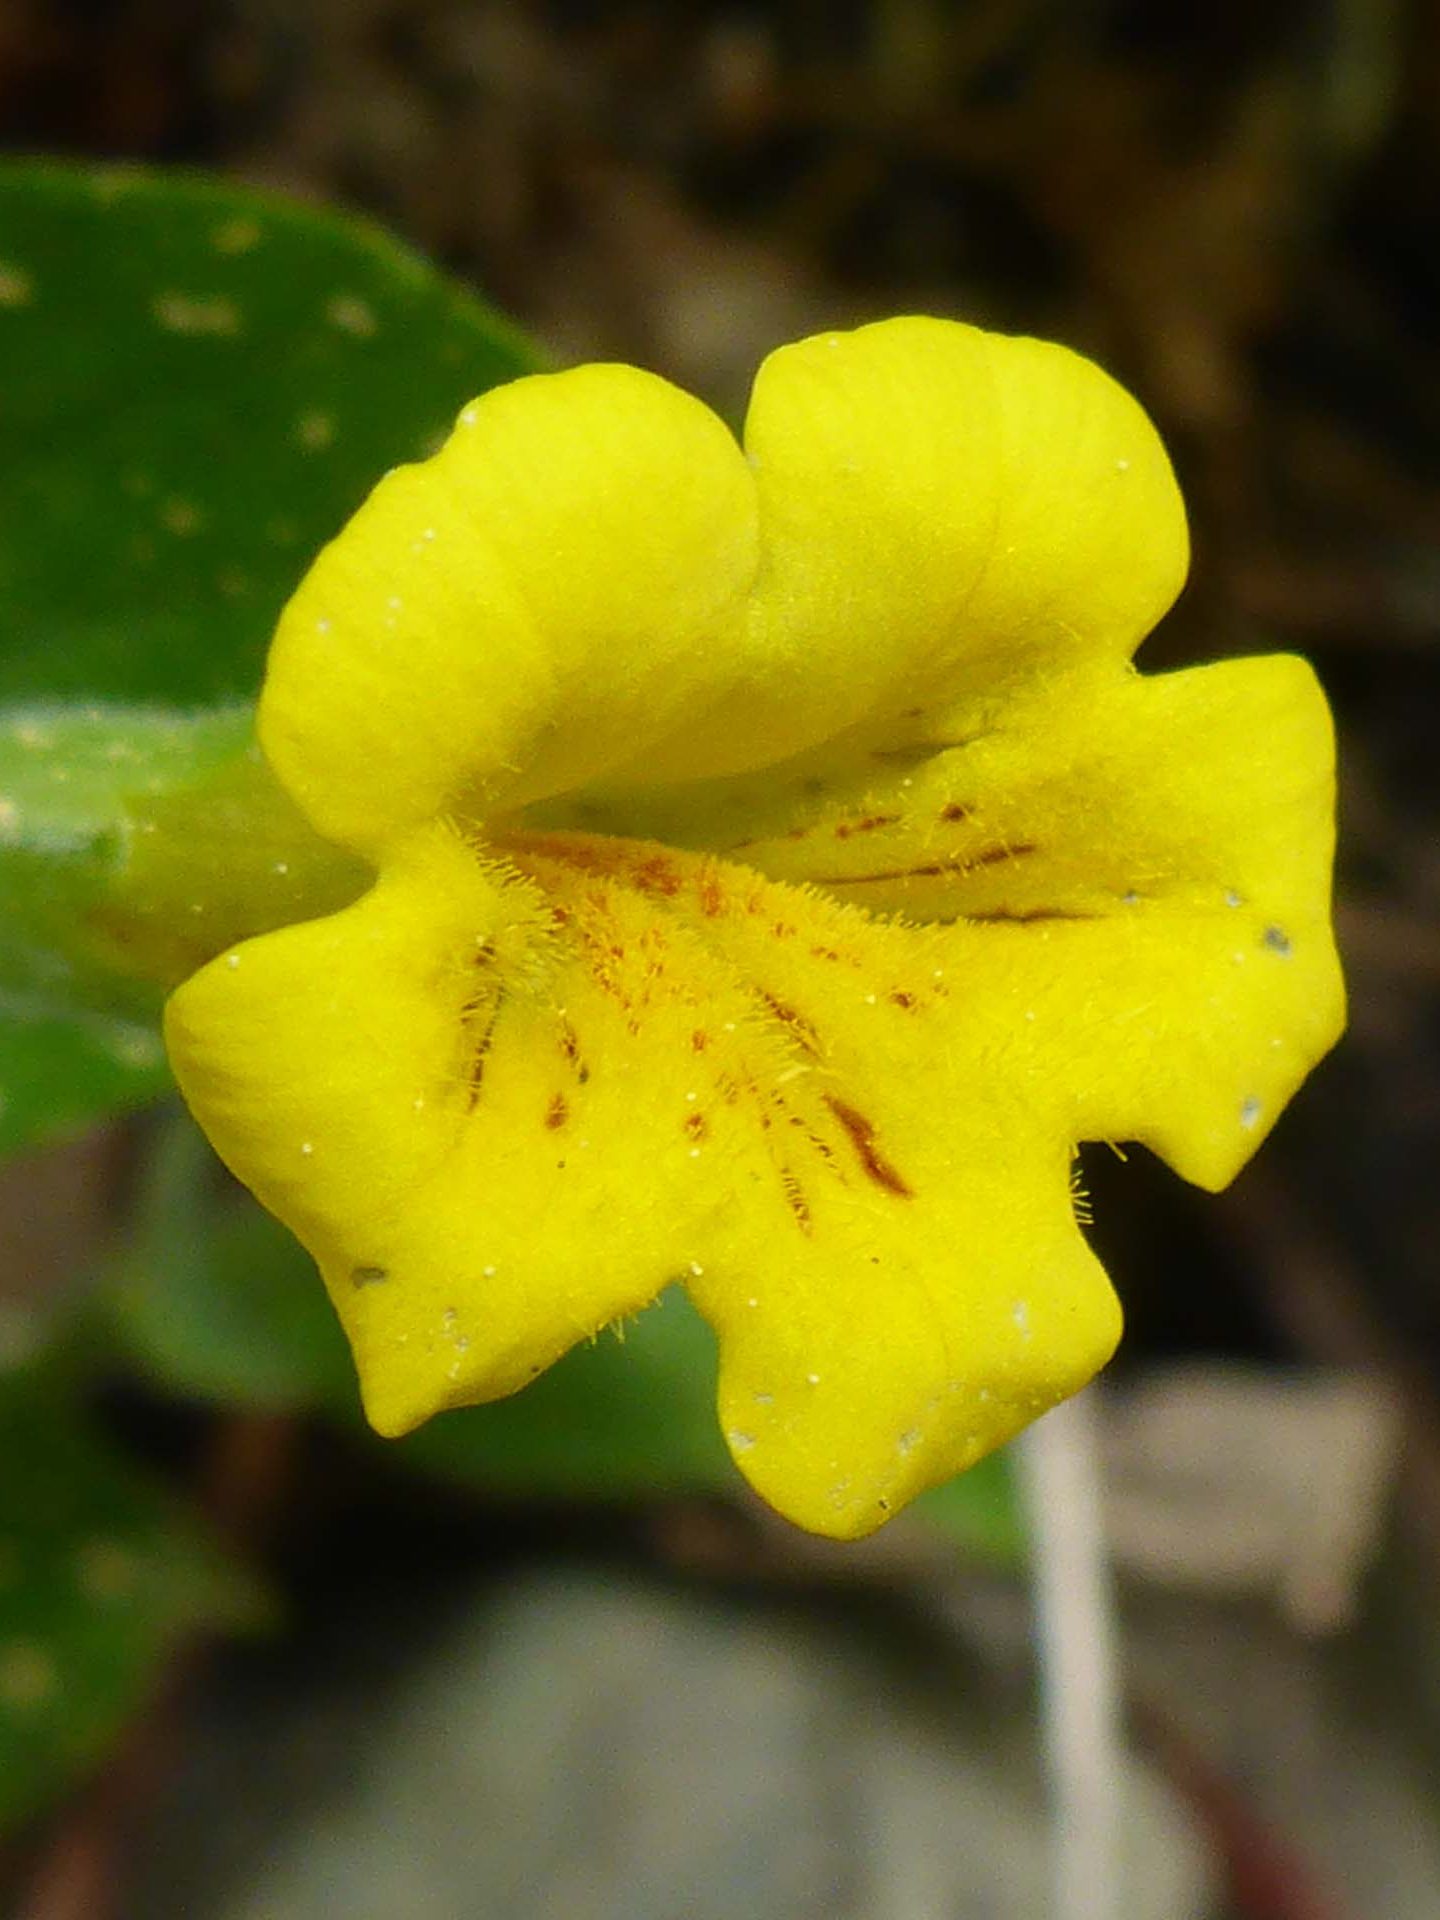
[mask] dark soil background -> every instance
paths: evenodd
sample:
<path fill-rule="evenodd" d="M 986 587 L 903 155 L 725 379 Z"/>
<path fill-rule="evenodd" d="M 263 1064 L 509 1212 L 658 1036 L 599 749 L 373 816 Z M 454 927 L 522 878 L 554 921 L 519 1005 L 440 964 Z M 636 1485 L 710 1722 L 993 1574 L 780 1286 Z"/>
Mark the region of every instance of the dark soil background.
<path fill-rule="evenodd" d="M 731 0 L 446 4 L 438 0 L 0 0 L 0 144 L 11 150 L 186 163 L 368 211 L 479 287 L 565 358 L 618 357 L 655 367 L 736 416 L 763 352 L 804 331 L 910 309 L 1057 337 L 1098 357 L 1142 398 L 1169 442 L 1192 514 L 1196 560 L 1186 597 L 1144 653 L 1147 664 L 1287 647 L 1310 655 L 1332 695 L 1343 745 L 1339 927 L 1353 994 L 1352 1028 L 1235 1189 L 1218 1200 L 1191 1192 L 1142 1155 L 1087 1157 L 1099 1247 L 1121 1279 L 1131 1326 L 1125 1366 L 1154 1354 L 1233 1355 L 1381 1368 L 1401 1383 L 1409 1405 L 1400 1523 L 1440 1581 L 1440 228 L 1440 8 L 1423 0 L 1169 0 L 972 0 Z"/>

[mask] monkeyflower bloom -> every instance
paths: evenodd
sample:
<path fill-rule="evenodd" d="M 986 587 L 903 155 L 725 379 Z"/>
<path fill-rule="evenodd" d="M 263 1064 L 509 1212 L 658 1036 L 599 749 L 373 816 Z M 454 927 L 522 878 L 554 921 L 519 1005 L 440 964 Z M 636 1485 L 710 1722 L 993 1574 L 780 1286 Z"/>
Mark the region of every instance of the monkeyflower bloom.
<path fill-rule="evenodd" d="M 1164 450 L 1142 410 L 1097 367 L 1060 347 L 909 317 L 779 350 L 759 372 L 741 448 L 713 414 L 657 377 L 611 364 L 521 380 L 471 404 L 434 458 L 390 473 L 309 573 L 280 621 L 260 707 L 261 745 L 318 833 L 372 865 L 374 886 L 344 911 L 241 943 L 178 989 L 167 1018 L 179 1083 L 223 1158 L 314 1254 L 353 1345 L 370 1421 L 395 1436 L 441 1409 L 511 1394 L 575 1344 L 682 1281 L 719 1337 L 719 1417 L 740 1470 L 778 1510 L 821 1534 L 859 1536 L 1080 1387 L 1110 1356 L 1121 1325 L 1114 1295 L 1075 1218 L 1071 1161 L 1080 1140 L 1140 1140 L 1201 1187 L 1228 1183 L 1342 1025 L 1342 989 L 1327 918 L 1333 806 L 1329 715 L 1305 663 L 1271 656 L 1140 678 L 1129 657 L 1181 588 L 1188 556 L 1183 509 Z"/>

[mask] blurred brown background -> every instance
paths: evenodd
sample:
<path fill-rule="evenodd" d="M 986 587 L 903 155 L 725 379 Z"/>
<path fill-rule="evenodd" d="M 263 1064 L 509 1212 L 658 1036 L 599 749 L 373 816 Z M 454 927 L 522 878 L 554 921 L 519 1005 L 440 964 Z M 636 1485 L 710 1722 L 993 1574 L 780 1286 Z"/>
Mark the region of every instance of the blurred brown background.
<path fill-rule="evenodd" d="M 621 357 L 657 368 L 737 417 L 758 358 L 797 333 L 910 309 L 1058 337 L 1097 356 L 1139 394 L 1168 438 L 1192 513 L 1196 562 L 1186 598 L 1144 655 L 1151 667 L 1226 652 L 1295 647 L 1313 658 L 1334 700 L 1342 741 L 1341 935 L 1354 994 L 1351 1030 L 1234 1191 L 1217 1200 L 1190 1192 L 1143 1157 L 1086 1156 L 1098 1245 L 1120 1278 L 1132 1329 L 1122 1367 L 1173 1356 L 1332 1364 L 1386 1375 L 1405 1407 L 1397 1528 L 1412 1582 L 1401 1610 L 1432 1616 L 1440 1568 L 1440 594 L 1440 12 L 1425 0 L 1173 1 L 751 0 L 442 4 L 440 0 L 113 0 L 0 0 L 0 141 L 11 150 L 183 162 L 370 211 L 507 308 L 562 358 Z M 1425 1692 L 1440 1727 L 1440 1655 L 1385 1682 Z"/>

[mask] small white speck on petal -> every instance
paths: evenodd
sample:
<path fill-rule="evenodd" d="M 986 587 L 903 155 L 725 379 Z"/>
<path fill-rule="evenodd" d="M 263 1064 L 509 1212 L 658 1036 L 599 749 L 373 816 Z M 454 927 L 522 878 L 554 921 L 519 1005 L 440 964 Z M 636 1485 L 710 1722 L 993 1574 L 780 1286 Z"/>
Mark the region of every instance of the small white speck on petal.
<path fill-rule="evenodd" d="M 1126 458 L 1119 458 L 1116 462 L 1116 470 L 1119 472 L 1129 472 L 1131 465 L 1131 461 Z"/>
<path fill-rule="evenodd" d="M 694 1277 L 702 1277 L 704 1272 L 703 1266 L 698 1262 L 692 1260 L 689 1264 L 689 1272 Z"/>
<path fill-rule="evenodd" d="M 288 862 L 282 860 L 274 863 L 272 870 L 275 875 L 282 877 L 288 875 L 289 869 Z"/>
<path fill-rule="evenodd" d="M 237 970 L 241 963 L 241 955 L 237 952 L 232 952 L 226 956 L 226 965 L 231 970 Z"/>
<path fill-rule="evenodd" d="M 487 1278 L 492 1278 L 496 1276 L 498 1270 L 496 1266 L 492 1264 L 487 1264 L 482 1269 L 482 1277 Z"/>
<path fill-rule="evenodd" d="M 310 1157 L 314 1151 L 314 1147 L 313 1142 L 307 1140 L 301 1143 L 299 1150 L 302 1156 Z"/>
<path fill-rule="evenodd" d="M 1241 1125 L 1248 1130 L 1254 1128 L 1260 1120 L 1263 1109 L 1261 1101 L 1253 1095 L 1243 1098 L 1240 1108 L 1239 1115 Z"/>
<path fill-rule="evenodd" d="M 806 1380 L 807 1384 L 813 1387 L 819 1385 L 821 1376 L 817 1373 L 811 1372 L 806 1375 Z"/>
<path fill-rule="evenodd" d="M 315 624 L 316 632 L 322 635 L 328 634 L 331 630 L 332 624 L 331 620 L 323 617 L 318 619 Z"/>

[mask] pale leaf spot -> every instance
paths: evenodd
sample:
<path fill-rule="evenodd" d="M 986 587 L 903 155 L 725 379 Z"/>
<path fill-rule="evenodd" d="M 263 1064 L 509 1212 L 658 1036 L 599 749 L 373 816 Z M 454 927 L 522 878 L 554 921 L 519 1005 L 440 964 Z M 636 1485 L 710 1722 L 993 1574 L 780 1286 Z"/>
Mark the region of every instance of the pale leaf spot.
<path fill-rule="evenodd" d="M 333 444 L 336 436 L 336 423 L 333 415 L 313 408 L 301 414 L 296 422 L 293 432 L 294 441 L 305 451 L 318 452 L 326 450 Z"/>
<path fill-rule="evenodd" d="M 14 1640 L 0 1650 L 0 1703 L 12 1709 L 32 1709 L 38 1707 L 58 1690 L 59 1674 L 53 1657 L 37 1644 L 25 1640 Z"/>
<path fill-rule="evenodd" d="M 168 331 L 184 335 L 223 338 L 237 336 L 243 328 L 240 313 L 234 301 L 223 295 L 205 296 L 170 289 L 156 296 L 150 308 L 158 323 Z"/>
<path fill-rule="evenodd" d="M 262 229 L 255 219 L 244 216 L 238 216 L 223 223 L 212 231 L 211 242 L 215 250 L 223 255 L 232 256 L 249 252 L 257 245 L 262 237 Z"/>
<path fill-rule="evenodd" d="M 33 279 L 29 272 L 15 264 L 0 260 L 0 308 L 17 309 L 29 304 L 33 297 L 34 287 Z"/>
<path fill-rule="evenodd" d="M 75 1570 L 77 1582 L 83 1594 L 93 1602 L 100 1603 L 124 1599 L 134 1592 L 138 1582 L 141 1564 L 140 1558 L 134 1550 L 112 1539 L 96 1537 L 83 1543 L 75 1554 Z"/>
<path fill-rule="evenodd" d="M 204 514 L 194 503 L 176 495 L 165 501 L 160 510 L 161 524 L 167 531 L 179 537 L 190 537 L 199 531 L 204 524 Z"/>
<path fill-rule="evenodd" d="M 356 338 L 372 338 L 378 330 L 378 321 L 372 308 L 363 298 L 354 294 L 337 294 L 326 304 L 326 317 L 336 328 Z"/>

